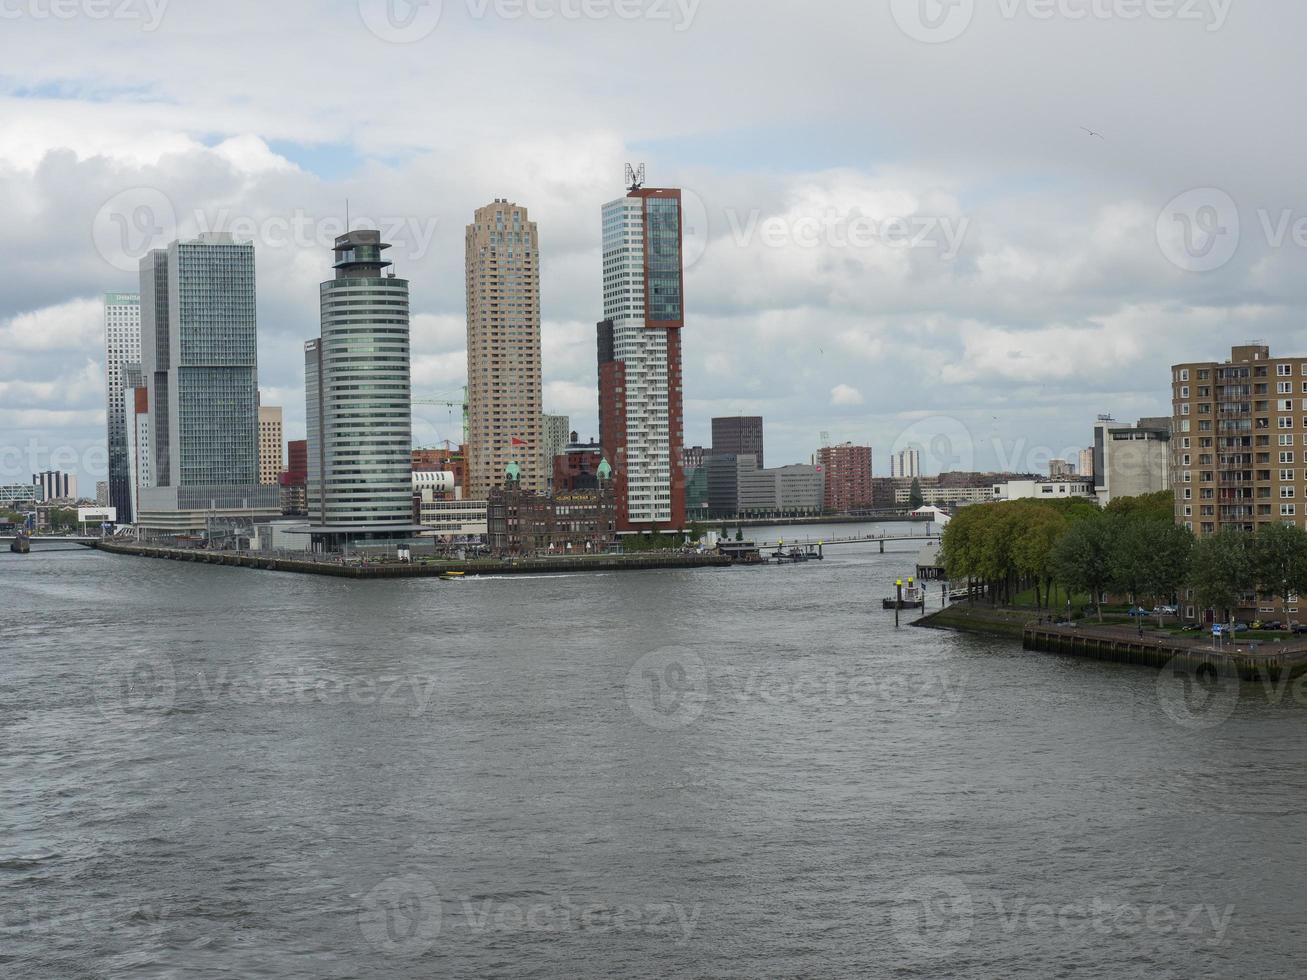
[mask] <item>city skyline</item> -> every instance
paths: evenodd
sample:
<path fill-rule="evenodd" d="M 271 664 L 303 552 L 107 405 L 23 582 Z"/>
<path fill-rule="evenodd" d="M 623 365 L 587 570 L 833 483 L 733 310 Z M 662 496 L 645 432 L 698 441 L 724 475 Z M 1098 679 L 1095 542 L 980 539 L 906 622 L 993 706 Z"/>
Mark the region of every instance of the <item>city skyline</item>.
<path fill-rule="evenodd" d="M 138 255 L 145 230 L 185 237 L 207 229 L 246 232 L 258 243 L 265 397 L 287 407 L 287 435 L 304 435 L 297 344 L 315 328 L 315 311 L 302 300 L 314 281 L 314 255 L 341 229 L 347 198 L 356 216 L 386 221 L 404 274 L 423 285 L 414 315 L 414 377 L 418 392 L 455 392 L 465 369 L 461 231 L 473 209 L 498 196 L 526 202 L 548 233 L 541 279 L 544 411 L 569 415 L 580 432 L 598 431 L 589 344 L 598 292 L 591 273 L 601 249 L 593 214 L 626 163 L 644 161 L 656 183 L 684 188 L 694 215 L 686 280 L 699 317 L 685 348 L 687 443 L 706 444 L 711 417 L 754 413 L 774 420 L 768 447 L 778 460 L 808 458 L 824 432 L 891 452 L 936 417 L 968 437 L 975 468 L 1001 467 L 1035 431 L 1057 458 L 1078 445 L 1081 420 L 1108 411 L 1129 419 L 1166 413 L 1166 370 L 1144 355 L 1150 343 L 1169 346 L 1175 359 L 1203 358 L 1215 331 L 1299 350 L 1297 198 L 1289 166 L 1300 138 L 1223 98 L 1218 79 L 1203 78 L 1174 89 L 1194 45 L 1222 43 L 1234 74 L 1288 84 L 1301 73 L 1279 50 L 1307 14 L 1292 8 L 1268 31 L 1268 11 L 1239 9 L 1211 33 L 1203 23 L 978 17 L 963 37 L 937 45 L 909 36 L 882 5 L 835 5 L 824 14 L 823 42 L 796 41 L 794 77 L 781 88 L 764 53 L 790 11 L 762 0 L 742 23 L 727 5 L 701 5 L 691 26 L 640 25 L 652 62 L 677 67 L 657 110 L 634 120 L 629 108 L 647 68 L 632 71 L 618 56 L 637 24 L 507 23 L 498 40 L 517 66 L 542 75 L 529 105 L 501 78 L 440 112 L 404 91 L 379 105 L 319 71 L 326 57 L 382 58 L 430 92 L 452 85 L 467 65 L 459 46 L 484 26 L 451 9 L 428 38 L 405 46 L 375 37 L 353 8 L 308 16 L 294 1 L 270 10 L 233 3 L 220 12 L 174 5 L 152 33 L 121 24 L 123 46 L 92 44 L 75 29 L 61 32 L 58 56 L 48 54 L 55 24 L 20 18 L 9 24 L 15 59 L 6 104 L 15 138 L 0 141 L 15 199 L 28 201 L 29 253 L 68 261 L 35 261 L 11 248 L 10 261 L 25 270 L 0 303 L 0 336 L 11 353 L 0 393 L 0 425 L 21 453 L 68 448 L 83 484 L 104 467 L 100 294 L 134 287 L 118 241 Z M 1157 227 L 1173 200 L 1212 187 L 1239 205 L 1241 243 L 1224 265 L 1207 271 L 1178 268 L 1159 244 Z M 973 79 L 1018 51 L 1042 71 L 1066 45 L 1100 52 L 1077 88 L 1045 92 L 1014 83 L 1015 57 L 992 83 Z M 1129 56 L 1149 65 L 1136 83 L 1203 110 L 1203 124 L 1147 125 L 1111 66 Z M 849 247 L 846 225 L 854 217 L 921 219 L 944 248 Z M 178 55 L 188 36 L 240 37 L 221 85 L 201 84 Z M 914 72 L 935 79 L 911 100 L 867 100 L 855 92 Z M 1273 132 L 1273 150 L 1235 164 L 1212 148 L 1212 133 L 1237 146 Z M 419 411 L 414 430 L 420 444 L 458 436 L 445 412 Z M 553 67 L 559 55 L 620 81 L 607 92 Z M 756 79 L 706 106 L 691 91 L 742 76 Z M 706 44 L 728 22 L 743 41 L 727 52 Z M 868 60 L 876 66 L 871 81 L 828 84 Z M 294 29 L 306 42 L 288 50 L 276 38 Z M 969 218 L 954 259 L 940 256 L 952 240 Z M 271 85 L 287 98 L 248 105 Z M 18 476 L 50 464 L 24 458 Z"/>

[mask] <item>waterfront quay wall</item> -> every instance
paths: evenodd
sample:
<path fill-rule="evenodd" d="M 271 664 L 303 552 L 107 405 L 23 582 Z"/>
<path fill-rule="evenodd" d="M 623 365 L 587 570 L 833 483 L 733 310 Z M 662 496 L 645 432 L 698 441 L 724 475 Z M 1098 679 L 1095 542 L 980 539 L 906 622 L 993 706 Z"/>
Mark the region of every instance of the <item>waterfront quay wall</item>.
<path fill-rule="evenodd" d="M 264 556 L 254 552 L 231 552 L 169 548 L 123 542 L 102 541 L 96 544 L 95 549 L 115 554 L 295 573 L 361 579 L 413 578 L 436 578 L 451 574 L 466 576 L 526 574 L 554 574 L 583 572 L 713 568 L 728 567 L 732 562 L 723 556 L 675 553 L 663 554 L 608 555 L 588 557 L 551 557 L 535 559 L 491 560 L 415 563 L 383 562 L 349 562 Z"/>

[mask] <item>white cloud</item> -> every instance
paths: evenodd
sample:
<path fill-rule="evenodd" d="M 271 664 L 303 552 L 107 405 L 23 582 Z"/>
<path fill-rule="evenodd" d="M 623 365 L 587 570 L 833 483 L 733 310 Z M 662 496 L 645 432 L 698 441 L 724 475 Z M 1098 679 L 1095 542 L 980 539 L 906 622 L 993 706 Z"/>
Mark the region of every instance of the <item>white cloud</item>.
<path fill-rule="evenodd" d="M 830 402 L 832 406 L 860 406 L 864 404 L 863 394 L 855 387 L 845 384 L 840 384 L 831 389 L 830 396 Z"/>

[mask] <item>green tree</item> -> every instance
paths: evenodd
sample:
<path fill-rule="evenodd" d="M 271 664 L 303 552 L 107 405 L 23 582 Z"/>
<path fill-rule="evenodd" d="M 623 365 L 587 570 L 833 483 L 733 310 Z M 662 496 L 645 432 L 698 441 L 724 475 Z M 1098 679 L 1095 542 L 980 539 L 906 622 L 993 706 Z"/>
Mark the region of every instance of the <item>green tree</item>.
<path fill-rule="evenodd" d="M 1168 490 L 1152 494 L 1114 499 L 1105 508 L 1105 512 L 1127 518 L 1137 518 L 1169 524 L 1175 524 L 1175 499 L 1172 491 Z"/>
<path fill-rule="evenodd" d="M 1255 582 L 1262 594 L 1280 597 L 1286 610 L 1290 605 L 1290 597 L 1307 591 L 1307 532 L 1295 526 L 1283 524 L 1269 524 L 1261 527 L 1252 542 L 1252 562 Z"/>
<path fill-rule="evenodd" d="M 1112 553 L 1116 520 L 1105 514 L 1075 522 L 1059 540 L 1053 550 L 1051 560 L 1057 578 L 1072 592 L 1080 591 L 1089 593 L 1092 597 L 1099 622 L 1102 622 L 1102 594 L 1113 582 Z"/>
<path fill-rule="evenodd" d="M 1226 529 L 1214 534 L 1200 539 L 1193 544 L 1189 580 L 1201 608 L 1224 614 L 1231 620 L 1243 594 L 1252 586 L 1255 577 L 1254 572 L 1252 536 L 1240 531 Z"/>
<path fill-rule="evenodd" d="M 1036 505 L 1023 507 L 1023 513 L 1012 548 L 1012 558 L 1016 569 L 1019 574 L 1035 582 L 1037 608 L 1044 608 L 1051 602 L 1051 583 L 1055 573 L 1052 557 L 1054 548 L 1058 540 L 1067 533 L 1069 526 L 1067 518 L 1058 509 Z"/>
<path fill-rule="evenodd" d="M 1139 580 L 1142 592 L 1152 597 L 1159 608 L 1158 621 L 1162 625 L 1160 607 L 1174 599 L 1188 578 L 1194 544 L 1193 534 L 1186 527 L 1167 522 L 1146 519 L 1138 523 L 1137 530 L 1145 540 L 1147 552 Z"/>
<path fill-rule="evenodd" d="M 910 489 L 909 504 L 911 509 L 914 510 L 921 508 L 925 503 L 921 488 L 919 479 L 914 477 L 911 482 Z"/>

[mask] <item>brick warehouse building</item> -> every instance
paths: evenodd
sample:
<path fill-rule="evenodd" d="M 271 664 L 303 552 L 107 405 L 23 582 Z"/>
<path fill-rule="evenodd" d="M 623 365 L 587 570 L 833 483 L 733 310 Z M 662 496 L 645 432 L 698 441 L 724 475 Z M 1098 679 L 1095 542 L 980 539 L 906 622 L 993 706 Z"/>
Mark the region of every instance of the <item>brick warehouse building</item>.
<path fill-rule="evenodd" d="M 827 512 L 842 513 L 873 508 L 872 457 L 872 448 L 847 444 L 823 447 L 817 454 L 816 461 L 824 470 L 825 480 L 824 506 Z"/>

